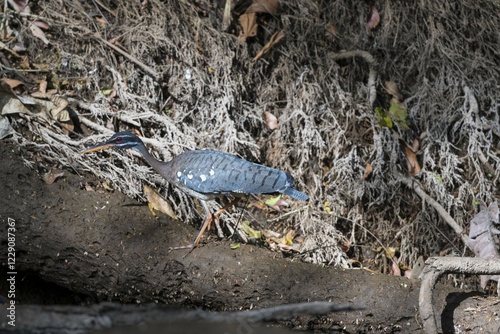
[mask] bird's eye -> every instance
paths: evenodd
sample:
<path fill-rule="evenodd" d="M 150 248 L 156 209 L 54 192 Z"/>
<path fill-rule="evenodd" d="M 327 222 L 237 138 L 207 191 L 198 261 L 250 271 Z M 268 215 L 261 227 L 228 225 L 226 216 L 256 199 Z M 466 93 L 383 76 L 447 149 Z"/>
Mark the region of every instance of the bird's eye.
<path fill-rule="evenodd" d="M 122 142 L 122 138 L 121 137 L 117 137 L 115 140 L 115 142 L 120 143 Z"/>

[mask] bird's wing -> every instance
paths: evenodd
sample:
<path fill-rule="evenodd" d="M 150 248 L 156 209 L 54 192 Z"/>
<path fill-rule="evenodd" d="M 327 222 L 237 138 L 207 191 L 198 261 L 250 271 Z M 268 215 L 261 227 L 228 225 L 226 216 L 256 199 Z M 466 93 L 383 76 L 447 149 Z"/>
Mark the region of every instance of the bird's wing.
<path fill-rule="evenodd" d="M 171 161 L 172 171 L 177 182 L 194 191 L 205 194 L 219 194 L 242 193 L 260 194 L 271 193 L 285 193 L 302 200 L 305 195 L 297 191 L 290 191 L 294 185 L 293 177 L 287 173 L 276 169 L 253 163 L 239 158 L 233 155 L 218 151 L 208 150 L 198 150 L 196 151 L 188 151 L 178 156 Z M 297 193 L 304 195 L 299 197 Z"/>

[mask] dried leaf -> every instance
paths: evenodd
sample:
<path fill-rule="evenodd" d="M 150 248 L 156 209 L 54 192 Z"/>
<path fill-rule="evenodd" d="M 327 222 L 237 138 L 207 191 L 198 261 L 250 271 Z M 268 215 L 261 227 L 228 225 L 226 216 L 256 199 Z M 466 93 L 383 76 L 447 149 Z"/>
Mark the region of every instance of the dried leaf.
<path fill-rule="evenodd" d="M 250 227 L 248 221 L 244 221 L 241 225 L 241 229 L 251 238 L 256 239 L 260 239 L 262 238 L 262 234 L 261 231 L 257 230 L 254 229 Z"/>
<path fill-rule="evenodd" d="M 256 20 L 256 14 L 254 13 L 251 13 L 247 14 L 243 14 L 239 17 L 239 21 L 242 28 L 242 31 L 239 37 L 240 42 L 245 42 L 248 37 L 252 37 L 256 35 L 258 26 Z"/>
<path fill-rule="evenodd" d="M 342 251 L 342 252 L 346 253 L 350 250 L 351 244 L 352 244 L 350 240 L 344 240 L 340 243 L 340 247 Z"/>
<path fill-rule="evenodd" d="M 57 178 L 64 176 L 64 171 L 61 171 L 55 170 L 43 174 L 42 177 L 42 178 L 46 183 L 50 185 L 50 184 L 54 183 Z"/>
<path fill-rule="evenodd" d="M 265 205 L 266 204 L 259 201 L 255 201 L 251 202 L 248 206 L 249 208 L 253 206 L 254 207 L 255 207 L 260 210 L 264 210 L 268 207 Z"/>
<path fill-rule="evenodd" d="M 60 123 L 61 128 L 64 134 L 68 136 L 69 136 L 70 133 L 74 131 L 74 127 L 75 127 L 72 121 L 70 119 L 69 121 L 63 122 Z"/>
<path fill-rule="evenodd" d="M 48 84 L 46 80 L 41 80 L 39 83 L 38 92 L 45 93 L 47 92 L 47 88 Z"/>
<path fill-rule="evenodd" d="M 8 2 L 15 11 L 24 12 L 26 12 L 27 9 L 29 13 L 28 0 L 8 0 Z"/>
<path fill-rule="evenodd" d="M 276 15 L 278 13 L 279 7 L 279 0 L 254 0 L 250 6 L 246 9 L 245 13 L 268 13 L 272 15 Z"/>
<path fill-rule="evenodd" d="M 385 84 L 385 89 L 390 96 L 395 99 L 399 102 L 403 101 L 402 95 L 401 94 L 396 83 L 392 81 L 386 81 Z"/>
<path fill-rule="evenodd" d="M 18 56 L 20 55 L 17 55 L 17 52 L 25 52 L 27 49 L 23 43 L 22 41 L 15 41 L 10 44 L 12 52 L 16 52 L 17 57 Z"/>
<path fill-rule="evenodd" d="M 152 214 L 157 218 L 158 218 L 153 210 L 156 210 L 164 213 L 176 220 L 178 219 L 176 215 L 169 202 L 164 199 L 153 189 L 147 185 L 144 185 L 144 193 L 148 201 L 148 205 Z"/>
<path fill-rule="evenodd" d="M 369 163 L 367 163 L 365 167 L 365 171 L 363 175 L 362 176 L 361 180 L 365 181 L 369 176 L 372 172 L 373 168 L 371 164 Z"/>
<path fill-rule="evenodd" d="M 472 248 L 476 256 L 485 259 L 500 259 L 500 255 L 497 246 L 494 241 L 495 237 L 498 240 L 500 236 L 500 230 L 493 225 L 499 224 L 500 214 L 498 203 L 499 202 L 493 201 L 488 208 L 483 202 L 480 206 L 481 211 L 475 215 L 471 221 L 469 235 L 466 239 L 470 248 Z M 497 281 L 500 285 L 500 275 L 481 275 L 481 288 L 485 288 L 489 280 Z M 498 290 L 500 294 L 500 287 Z"/>
<path fill-rule="evenodd" d="M 48 30 L 50 27 L 48 23 L 44 21 L 40 20 L 35 20 L 33 23 L 33 24 L 42 29 Z"/>
<path fill-rule="evenodd" d="M 49 41 L 46 37 L 43 31 L 37 26 L 33 24 L 32 23 L 29 27 L 33 35 L 41 40 L 47 45 L 49 44 Z"/>
<path fill-rule="evenodd" d="M 408 169 L 411 175 L 414 176 L 418 174 L 421 170 L 421 168 L 417 159 L 417 155 L 409 146 L 404 143 L 402 143 L 404 152 L 407 160 Z"/>
<path fill-rule="evenodd" d="M 21 85 L 25 85 L 24 84 L 22 81 L 14 79 L 7 78 L 3 78 L 0 80 L 4 82 L 12 88 L 15 88 Z"/>
<path fill-rule="evenodd" d="M 20 62 L 20 67 L 23 69 L 30 69 L 31 67 L 30 65 L 28 56 L 23 56 L 21 61 Z"/>
<path fill-rule="evenodd" d="M 340 34 L 339 33 L 337 28 L 334 24 L 330 23 L 329 22 L 326 26 L 326 33 L 325 33 L 328 38 L 334 39 L 338 39 Z"/>
<path fill-rule="evenodd" d="M 325 201 L 323 205 L 324 207 L 325 212 L 329 214 L 332 214 L 331 207 L 330 209 L 329 202 L 327 201 Z"/>
<path fill-rule="evenodd" d="M 390 266 L 391 271 L 391 275 L 394 276 L 401 276 L 401 270 L 400 270 L 397 258 L 395 256 L 390 259 L 391 261 L 391 268 Z"/>
<path fill-rule="evenodd" d="M 411 148 L 414 152 L 416 152 L 420 150 L 420 139 L 414 139 L 412 143 Z"/>
<path fill-rule="evenodd" d="M 16 95 L 12 89 L 7 83 L 2 80 L 0 83 L 0 115 L 15 114 L 26 114 L 31 115 L 32 113 L 26 108 L 22 102 Z"/>
<path fill-rule="evenodd" d="M 224 9 L 223 18 L 221 28 L 222 31 L 226 31 L 229 27 L 231 24 L 231 19 L 232 15 L 231 14 L 232 0 L 226 0 L 225 6 Z"/>
<path fill-rule="evenodd" d="M 264 111 L 262 115 L 264 119 L 266 126 L 269 130 L 274 130 L 278 128 L 278 119 L 272 114 L 270 112 Z"/>
<path fill-rule="evenodd" d="M 85 185 L 85 190 L 89 192 L 95 192 L 95 190 L 92 186 L 87 183 Z"/>
<path fill-rule="evenodd" d="M 378 25 L 380 21 L 380 15 L 377 9 L 374 5 L 372 5 L 370 11 L 370 17 L 367 24 L 367 28 L 370 30 L 371 30 L 375 29 Z"/>
<path fill-rule="evenodd" d="M 69 104 L 67 100 L 63 98 L 52 93 L 46 93 L 38 91 L 31 94 L 31 96 L 37 98 L 37 104 L 43 106 L 45 112 L 49 115 L 51 119 L 56 120 L 62 122 L 68 122 L 70 119 L 69 112 L 65 109 Z"/>
<path fill-rule="evenodd" d="M 108 25 L 108 21 L 103 17 L 101 16 L 98 16 L 94 17 L 94 18 L 101 27 L 106 27 Z"/>
<path fill-rule="evenodd" d="M 276 44 L 282 39 L 285 37 L 285 33 L 281 30 L 272 35 L 270 39 L 254 58 L 252 61 L 255 62 L 259 59 L 266 53 L 270 50 L 270 48 Z"/>
<path fill-rule="evenodd" d="M 0 116 L 0 140 L 12 134 L 16 133 L 16 132 L 12 127 L 8 118 L 8 117 L 1 115 Z"/>

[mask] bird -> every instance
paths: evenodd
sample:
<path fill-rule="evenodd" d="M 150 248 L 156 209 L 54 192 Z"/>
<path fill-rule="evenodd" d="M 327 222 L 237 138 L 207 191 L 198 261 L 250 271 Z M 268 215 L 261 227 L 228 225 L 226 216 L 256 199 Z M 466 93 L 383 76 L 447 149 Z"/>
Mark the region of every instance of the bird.
<path fill-rule="evenodd" d="M 131 149 L 139 153 L 144 160 L 159 174 L 168 182 L 190 196 L 199 200 L 205 212 L 204 222 L 193 244 L 189 246 L 191 248 L 188 254 L 197 247 L 205 231 L 209 229 L 214 217 L 217 218 L 227 208 L 225 207 L 213 214 L 207 205 L 207 201 L 213 200 L 218 197 L 230 195 L 238 198 L 243 195 L 274 194 L 279 193 L 287 195 L 297 200 L 309 201 L 308 195 L 294 188 L 295 180 L 289 173 L 259 164 L 248 161 L 231 154 L 215 150 L 194 150 L 186 151 L 176 156 L 171 160 L 166 162 L 160 161 L 151 155 L 142 140 L 136 135 L 128 131 L 116 133 L 106 141 L 86 148 L 79 153 L 85 154 L 110 148 L 122 150 Z"/>

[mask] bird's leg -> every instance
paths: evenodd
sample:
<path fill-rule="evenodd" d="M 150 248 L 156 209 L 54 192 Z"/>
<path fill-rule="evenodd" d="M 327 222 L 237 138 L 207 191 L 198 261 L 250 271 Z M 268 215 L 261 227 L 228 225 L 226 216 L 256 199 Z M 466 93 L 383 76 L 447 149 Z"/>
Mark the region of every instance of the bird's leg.
<path fill-rule="evenodd" d="M 206 216 L 205 220 L 195 241 L 192 246 L 192 247 L 191 251 L 198 246 L 199 243 L 204 233 L 207 229 L 210 230 L 211 224 L 213 220 L 213 216 L 205 201 L 200 201 L 205 210 Z"/>
<path fill-rule="evenodd" d="M 236 197 L 235 199 L 231 201 L 223 207 L 214 213 L 214 217 L 217 225 L 219 225 L 220 221 L 219 217 L 222 213 L 226 211 L 230 208 L 235 205 L 240 201 L 240 197 Z"/>
<path fill-rule="evenodd" d="M 200 200 L 201 203 L 205 211 L 205 220 L 200 231 L 193 244 L 185 248 L 190 247 L 192 247 L 184 257 L 191 253 L 198 245 L 205 231 L 205 230 L 210 229 L 211 223 L 213 220 L 213 216 L 207 204 L 204 200 Z"/>
<path fill-rule="evenodd" d="M 191 247 L 189 251 L 185 256 L 191 253 L 199 244 L 203 235 L 206 230 L 210 230 L 211 224 L 215 217 L 216 224 L 219 224 L 219 216 L 233 205 L 237 204 L 240 198 L 236 198 L 236 199 L 232 201 L 219 210 L 214 214 L 212 214 L 206 202 L 200 199 L 200 201 L 205 211 L 206 217 L 201 229 L 193 244 L 184 248 Z M 180 247 L 176 247 L 175 249 L 180 249 Z"/>

